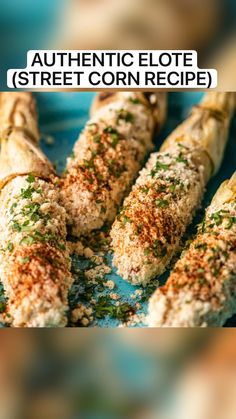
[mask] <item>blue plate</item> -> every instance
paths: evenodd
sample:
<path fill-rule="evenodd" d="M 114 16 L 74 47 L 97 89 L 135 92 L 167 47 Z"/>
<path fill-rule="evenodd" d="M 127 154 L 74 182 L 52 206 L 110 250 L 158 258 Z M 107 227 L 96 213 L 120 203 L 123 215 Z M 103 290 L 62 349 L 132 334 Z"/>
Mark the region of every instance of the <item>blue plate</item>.
<path fill-rule="evenodd" d="M 38 103 L 40 127 L 43 137 L 48 136 L 52 136 L 55 140 L 53 144 L 49 145 L 44 141 L 42 141 L 42 147 L 49 158 L 55 163 L 59 173 L 63 171 L 67 157 L 71 152 L 74 144 L 89 117 L 89 108 L 95 93 L 80 92 L 72 93 L 48 93 L 44 92 L 35 94 Z M 222 181 L 230 177 L 236 168 L 236 147 L 235 143 L 236 139 L 236 118 L 234 118 L 231 129 L 230 138 L 226 149 L 224 161 L 218 174 L 212 179 L 208 185 L 202 209 L 200 209 L 187 233 L 191 234 L 195 231 L 196 225 L 203 216 L 203 210 L 210 202 L 211 198 Z M 202 97 L 202 93 L 196 92 L 187 92 L 183 93 L 173 93 L 169 94 L 169 107 L 167 123 L 161 134 L 156 140 L 156 148 L 157 150 L 164 139 L 187 115 L 192 106 L 198 102 Z M 134 287 L 123 280 L 113 269 L 111 274 L 106 276 L 115 282 L 116 286 L 115 292 L 121 296 L 121 301 L 133 304 L 140 299 L 134 300 L 130 297 L 140 287 Z M 119 321 L 107 316 L 105 318 L 96 321 L 97 325 L 103 327 L 114 327 L 119 325 Z M 73 290 L 72 307 L 83 298 L 82 292 L 77 282 Z M 146 314 L 147 306 L 147 301 L 141 301 L 141 309 L 137 312 Z M 165 282 L 168 272 L 159 279 L 161 285 Z M 75 261 L 73 262 L 81 267 L 82 261 Z M 108 256 L 108 264 L 111 264 L 111 256 Z M 232 319 L 229 325 L 234 325 L 234 320 Z M 154 287 L 159 284 L 156 280 Z M 83 261 L 85 265 L 87 261 Z"/>

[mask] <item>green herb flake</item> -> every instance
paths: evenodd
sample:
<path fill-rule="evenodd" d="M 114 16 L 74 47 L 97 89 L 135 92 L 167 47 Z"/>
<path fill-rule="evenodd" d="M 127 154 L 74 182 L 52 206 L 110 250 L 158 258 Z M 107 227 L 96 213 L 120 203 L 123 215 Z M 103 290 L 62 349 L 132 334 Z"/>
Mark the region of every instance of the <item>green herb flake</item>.
<path fill-rule="evenodd" d="M 100 296 L 98 300 L 96 306 L 95 312 L 95 316 L 99 319 L 103 319 L 104 318 L 108 315 L 110 314 L 112 317 L 114 313 L 114 307 L 111 303 L 111 298 L 108 296 Z"/>
<path fill-rule="evenodd" d="M 197 271 L 197 273 L 204 273 L 205 271 L 205 269 L 203 268 L 198 268 Z"/>
<path fill-rule="evenodd" d="M 58 243 L 57 245 L 60 250 L 66 250 L 66 247 L 64 243 Z"/>
<path fill-rule="evenodd" d="M 134 98 L 130 97 L 129 100 L 132 104 L 140 104 L 141 102 L 138 98 Z"/>
<path fill-rule="evenodd" d="M 115 307 L 114 317 L 120 321 L 125 322 L 129 319 L 130 315 L 134 314 L 135 313 L 135 309 L 127 302 L 124 302 Z"/>
<path fill-rule="evenodd" d="M 27 236 L 23 237 L 20 243 L 20 244 L 31 245 L 35 243 L 35 238 L 32 236 Z"/>
<path fill-rule="evenodd" d="M 176 162 L 182 163 L 186 165 L 188 165 L 188 160 L 184 158 L 183 157 L 181 152 L 177 158 L 176 157 Z"/>
<path fill-rule="evenodd" d="M 141 234 L 141 233 L 143 229 L 143 225 L 141 222 L 138 226 L 137 224 L 137 230 L 136 230 L 138 235 Z"/>
<path fill-rule="evenodd" d="M 29 174 L 26 180 L 28 183 L 34 183 L 35 181 L 35 176 L 33 174 Z"/>
<path fill-rule="evenodd" d="M 203 285 L 207 285 L 207 281 L 206 278 L 202 277 L 198 279 L 199 284 L 203 286 Z"/>
<path fill-rule="evenodd" d="M 112 141 L 111 142 L 112 147 L 115 148 L 119 141 L 120 137 L 120 136 L 117 130 L 110 126 L 109 126 L 104 129 L 104 133 L 108 133 L 110 136 Z"/>
<path fill-rule="evenodd" d="M 21 258 L 20 261 L 21 264 L 25 264 L 29 262 L 30 260 L 31 259 L 27 256 L 28 257 Z"/>
<path fill-rule="evenodd" d="M 149 192 L 149 188 L 145 186 L 141 186 L 140 188 L 141 192 L 147 194 Z"/>
<path fill-rule="evenodd" d="M 118 124 L 120 120 L 123 120 L 128 123 L 133 123 L 134 121 L 134 115 L 130 112 L 126 110 L 122 109 L 121 109 L 118 114 L 117 121 Z"/>
<path fill-rule="evenodd" d="M 123 221 L 126 225 L 126 223 L 132 223 L 132 221 L 128 216 L 124 215 L 123 215 L 122 219 L 123 217 Z"/>
<path fill-rule="evenodd" d="M 156 206 L 160 208 L 166 208 L 169 204 L 167 200 L 161 199 L 157 199 L 155 202 Z"/>
<path fill-rule="evenodd" d="M 93 159 L 89 160 L 84 159 L 86 160 L 82 161 L 84 162 L 84 166 L 87 168 L 92 169 L 94 169 L 94 163 Z"/>
<path fill-rule="evenodd" d="M 169 190 L 170 188 L 170 192 L 174 193 L 176 189 L 177 185 L 173 184 L 171 186 L 170 184 Z"/>
<path fill-rule="evenodd" d="M 96 134 L 95 136 L 94 134 L 93 141 L 96 143 L 100 143 L 101 139 L 101 135 L 100 134 Z"/>
<path fill-rule="evenodd" d="M 95 309 L 95 315 L 97 319 L 102 319 L 106 317 L 107 316 L 111 317 L 123 322 L 126 322 L 131 314 L 134 314 L 135 310 L 128 302 L 123 302 L 118 305 L 119 306 L 114 305 L 114 304 L 110 297 L 106 295 L 107 296 L 101 296 L 98 300 Z"/>
<path fill-rule="evenodd" d="M 204 250 L 204 252 L 207 248 L 207 244 L 205 243 L 199 243 L 195 245 L 194 248 L 198 250 Z"/>
<path fill-rule="evenodd" d="M 10 213 L 13 214 L 14 210 L 17 206 L 17 203 L 16 203 L 12 204 L 12 205 L 10 209 Z"/>
<path fill-rule="evenodd" d="M 231 229 L 234 224 L 236 224 L 236 217 L 231 216 L 229 217 L 228 218 L 228 223 L 226 227 L 226 229 Z"/>
<path fill-rule="evenodd" d="M 17 221 L 13 221 L 13 223 L 11 227 L 13 231 L 20 232 L 21 232 L 22 227 L 20 225 Z"/>
<path fill-rule="evenodd" d="M 165 164 L 161 162 L 158 160 L 157 159 L 154 169 L 151 170 L 150 175 L 152 177 L 154 177 L 158 171 L 162 170 L 166 171 L 168 170 L 170 166 L 169 164 Z"/>
<path fill-rule="evenodd" d="M 178 145 L 178 147 L 182 149 L 189 150 L 187 146 L 186 146 L 182 143 L 179 142 Z"/>
<path fill-rule="evenodd" d="M 159 258 L 162 257 L 166 256 L 167 252 L 167 249 L 160 240 L 155 240 L 152 246 L 152 251 L 155 257 Z"/>
<path fill-rule="evenodd" d="M 26 189 L 21 189 L 21 192 L 20 197 L 24 199 L 31 199 L 34 192 L 35 193 L 41 194 L 43 190 L 39 189 L 36 189 L 33 187 L 30 186 Z"/>
<path fill-rule="evenodd" d="M 5 250 L 11 252 L 12 252 L 14 247 L 13 244 L 14 243 L 9 242 L 7 245 Z"/>
<path fill-rule="evenodd" d="M 217 226 L 218 226 L 222 223 L 223 219 L 222 213 L 220 211 L 213 213 L 210 217 L 211 221 L 212 219 L 216 225 Z"/>

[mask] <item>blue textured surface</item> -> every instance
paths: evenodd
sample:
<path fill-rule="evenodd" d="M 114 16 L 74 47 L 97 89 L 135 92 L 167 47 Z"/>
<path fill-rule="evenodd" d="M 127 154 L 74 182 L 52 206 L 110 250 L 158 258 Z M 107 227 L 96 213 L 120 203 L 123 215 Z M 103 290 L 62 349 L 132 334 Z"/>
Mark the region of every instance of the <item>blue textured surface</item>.
<path fill-rule="evenodd" d="M 89 109 L 94 93 L 81 93 L 36 93 L 40 118 L 40 127 L 43 135 L 52 135 L 55 139 L 55 143 L 49 147 L 43 141 L 42 146 L 48 157 L 57 165 L 59 173 L 63 170 L 67 156 L 71 153 L 73 145 L 89 116 Z M 165 136 L 173 130 L 187 115 L 191 107 L 201 99 L 203 93 L 195 93 L 187 92 L 185 93 L 171 93 L 169 96 L 169 106 L 168 119 L 166 125 L 161 134 L 156 140 L 156 148 L 158 149 Z M 208 205 L 213 195 L 221 182 L 231 176 L 236 169 L 236 118 L 234 118 L 231 130 L 230 138 L 226 149 L 224 161 L 218 174 L 209 183 L 205 197 L 203 207 Z M 113 280 L 117 286 L 116 292 L 120 294 L 125 301 L 129 300 L 133 302 L 129 297 L 138 287 L 131 286 L 120 277 L 114 271 L 107 277 Z M 106 318 L 107 319 L 99 321 L 99 326 L 107 326 L 114 327 L 118 325 L 118 321 Z M 194 233 L 197 222 L 201 219 L 204 210 L 200 209 L 192 225 L 189 230 L 189 233 Z M 164 282 L 168 274 L 168 272 L 160 278 L 160 284 Z M 146 303 L 143 303 L 141 312 L 146 312 Z M 231 320 L 230 325 L 235 325 Z"/>

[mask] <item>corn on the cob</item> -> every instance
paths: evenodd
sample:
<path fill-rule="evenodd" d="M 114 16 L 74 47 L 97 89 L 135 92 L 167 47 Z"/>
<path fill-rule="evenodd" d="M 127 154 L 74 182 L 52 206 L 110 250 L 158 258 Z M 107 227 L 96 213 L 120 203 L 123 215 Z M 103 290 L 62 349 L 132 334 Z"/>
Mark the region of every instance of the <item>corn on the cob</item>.
<path fill-rule="evenodd" d="M 165 286 L 158 289 L 151 298 L 149 306 L 149 326 L 174 326 L 178 327 L 222 326 L 228 318 L 236 312 L 236 172 L 229 181 L 224 182 L 218 190 L 211 204 L 206 211 L 205 219 L 199 227 L 198 234 L 176 265 Z"/>
<path fill-rule="evenodd" d="M 88 234 L 92 230 L 100 228 L 107 222 L 113 221 L 123 198 L 129 191 L 131 184 L 138 172 L 145 156 L 153 147 L 152 138 L 154 129 L 156 125 L 160 126 L 165 118 L 166 106 L 166 93 L 153 94 L 149 97 L 139 93 L 119 93 L 106 95 L 102 94 L 96 99 L 92 109 L 93 117 L 86 126 L 74 148 L 73 157 L 68 159 L 66 175 L 62 181 L 62 196 L 68 216 L 68 221 L 72 234 L 76 236 Z"/>
<path fill-rule="evenodd" d="M 113 263 L 118 269 L 118 273 L 124 278 L 135 284 L 145 284 L 156 276 L 162 274 L 178 248 L 182 237 L 195 212 L 201 201 L 206 184 L 211 175 L 216 172 L 222 159 L 228 133 L 229 122 L 234 108 L 234 99 L 232 93 L 208 93 L 199 106 L 195 107 L 190 117 L 175 130 L 166 140 L 161 148 L 160 152 L 152 154 L 146 166 L 141 172 L 129 196 L 125 199 L 123 208 L 112 227 L 111 234 L 114 251 Z"/>
<path fill-rule="evenodd" d="M 66 322 L 67 300 L 68 289 L 71 283 L 69 254 L 66 247 L 66 212 L 60 204 L 60 194 L 56 185 L 57 180 L 52 166 L 40 150 L 38 146 L 39 139 L 34 101 L 30 93 L 0 93 L 0 118 L 1 142 L 0 165 L 0 277 L 3 284 L 8 301 L 8 311 L 12 318 L 12 326 L 23 327 L 65 326 Z"/>

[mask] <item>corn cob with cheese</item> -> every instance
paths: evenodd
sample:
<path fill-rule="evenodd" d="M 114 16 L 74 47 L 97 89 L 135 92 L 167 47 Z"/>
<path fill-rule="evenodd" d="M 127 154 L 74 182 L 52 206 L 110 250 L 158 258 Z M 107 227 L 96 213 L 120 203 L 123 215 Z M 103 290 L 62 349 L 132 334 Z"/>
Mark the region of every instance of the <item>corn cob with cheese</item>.
<path fill-rule="evenodd" d="M 199 227 L 197 236 L 175 266 L 165 286 L 158 288 L 150 300 L 148 321 L 151 326 L 171 326 L 182 327 L 221 326 L 236 312 L 236 172 L 230 180 L 226 181 L 221 185 L 206 212 L 205 219 Z"/>
<path fill-rule="evenodd" d="M 201 201 L 207 181 L 219 169 L 228 135 L 229 124 L 234 107 L 234 98 L 232 93 L 214 93 L 206 94 L 199 106 L 195 107 L 188 119 L 181 124 L 164 142 L 159 152 L 152 154 L 146 166 L 141 172 L 129 196 L 125 199 L 123 208 L 112 226 L 111 234 L 114 253 L 113 263 L 118 269 L 118 273 L 125 279 L 135 284 L 145 284 L 158 275 L 162 274 L 176 252 L 185 231 Z"/>
<path fill-rule="evenodd" d="M 161 126 L 165 118 L 166 110 L 166 93 L 146 94 L 140 93 L 123 93 L 102 93 L 96 98 L 91 110 L 92 116 L 74 147 L 73 156 L 68 159 L 66 173 L 62 182 L 62 197 L 68 216 L 68 224 L 73 236 L 86 235 L 93 230 L 101 228 L 107 222 L 112 222 L 123 199 L 128 192 L 132 182 L 137 175 L 145 156 L 153 147 L 152 139 L 155 128 Z"/>
<path fill-rule="evenodd" d="M 0 171 L 0 276 L 8 301 L 8 311 L 12 319 L 12 325 L 18 327 L 31 327 L 62 326 L 66 325 L 67 295 L 71 280 L 69 255 L 66 246 L 66 212 L 60 204 L 60 195 L 54 170 L 51 164 L 39 149 L 39 138 L 34 100 L 30 93 L 0 93 L 0 130 L 1 134 Z"/>

